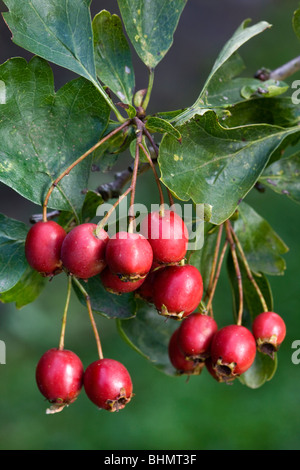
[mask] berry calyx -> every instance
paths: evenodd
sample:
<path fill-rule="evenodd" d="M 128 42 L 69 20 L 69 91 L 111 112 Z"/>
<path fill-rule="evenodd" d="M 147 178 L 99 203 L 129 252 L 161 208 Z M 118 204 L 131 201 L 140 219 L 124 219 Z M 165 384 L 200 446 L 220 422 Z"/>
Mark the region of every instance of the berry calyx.
<path fill-rule="evenodd" d="M 252 331 L 255 338 L 258 350 L 262 353 L 269 355 L 273 360 L 274 356 L 274 353 L 277 352 L 286 335 L 286 326 L 284 321 L 281 316 L 274 312 L 264 312 L 255 317 L 252 326 Z"/>
<path fill-rule="evenodd" d="M 178 337 L 179 329 L 176 329 L 171 336 L 168 347 L 168 353 L 170 361 L 173 366 L 176 370 L 177 375 L 184 375 L 182 374 L 191 375 L 199 375 L 203 368 L 203 362 L 196 361 L 187 359 L 182 351 L 179 346 L 178 341 Z"/>
<path fill-rule="evenodd" d="M 67 234 L 61 248 L 61 257 L 64 267 L 73 275 L 82 279 L 88 279 L 100 273 L 106 266 L 105 253 L 109 237 L 106 231 L 102 229 L 98 231 L 97 229 L 97 225 L 92 223 L 84 223 L 75 227 Z"/>
<path fill-rule="evenodd" d="M 153 250 L 153 257 L 156 262 L 163 264 L 177 263 L 185 257 L 187 250 L 189 236 L 187 228 L 183 220 L 176 212 L 169 210 L 164 210 L 162 214 L 160 211 L 155 211 L 146 216 L 141 223 L 141 232 L 149 241 Z"/>
<path fill-rule="evenodd" d="M 100 274 L 100 278 L 103 285 L 108 292 L 119 295 L 135 291 L 136 290 L 141 287 L 144 282 L 144 278 L 136 280 L 129 280 L 126 282 L 120 279 L 118 275 L 112 273 L 107 266 Z"/>
<path fill-rule="evenodd" d="M 112 236 L 107 244 L 106 257 L 107 263 L 112 273 L 119 276 L 120 279 L 125 281 L 135 281 L 143 278 L 147 275 L 151 268 L 153 260 L 153 252 L 151 246 L 146 238 L 140 234 L 121 231 Z"/>
<path fill-rule="evenodd" d="M 253 363 L 256 355 L 256 343 L 253 335 L 249 329 L 241 325 L 229 325 L 222 328 L 216 332 L 213 338 L 211 346 L 211 357 L 213 367 L 217 375 L 225 381 L 232 380 L 247 371 Z"/>
<path fill-rule="evenodd" d="M 203 282 L 202 277 L 198 269 L 192 265 L 181 265 L 167 266 L 157 272 L 153 282 L 153 300 L 156 308 L 161 315 L 173 318 L 179 320 L 187 316 L 197 308 L 202 298 L 203 292 Z"/>
<path fill-rule="evenodd" d="M 56 348 L 52 348 L 44 353 L 37 364 L 36 371 L 36 382 L 39 389 L 43 396 L 53 405 L 47 410 L 47 414 L 61 411 L 66 406 L 74 402 L 77 398 L 82 388 L 83 384 L 84 369 L 80 358 L 73 352 L 69 350 L 61 350 Z"/>
<path fill-rule="evenodd" d="M 66 236 L 66 232 L 59 224 L 54 221 L 41 221 L 33 225 L 28 232 L 25 243 L 25 255 L 28 262 L 31 267 L 45 276 L 52 276 L 61 272 L 62 263 L 61 258 L 61 246 Z"/>
<path fill-rule="evenodd" d="M 178 337 L 178 344 L 185 356 L 187 358 L 191 360 L 200 360 L 204 361 L 210 354 L 210 347 L 214 334 L 217 332 L 218 328 L 216 321 L 210 316 L 200 313 L 193 313 L 183 319 L 183 320 L 179 328 Z"/>
<path fill-rule="evenodd" d="M 103 358 L 91 363 L 87 368 L 84 375 L 84 385 L 85 391 L 89 399 L 99 408 L 112 412 L 118 411 L 124 408 L 130 401 L 133 395 L 132 392 L 133 387 L 129 372 L 123 364 L 113 359 Z"/>

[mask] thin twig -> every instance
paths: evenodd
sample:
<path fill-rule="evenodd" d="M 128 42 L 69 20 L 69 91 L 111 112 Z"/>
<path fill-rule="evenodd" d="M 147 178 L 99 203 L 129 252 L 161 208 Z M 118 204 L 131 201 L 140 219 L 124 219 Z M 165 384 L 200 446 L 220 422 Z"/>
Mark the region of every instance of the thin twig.
<path fill-rule="evenodd" d="M 89 295 L 81 284 L 76 277 L 72 276 L 75 283 L 84 296 L 85 298 L 86 303 L 88 312 L 96 342 L 98 353 L 99 359 L 103 359 L 103 353 L 99 334 L 97 328 L 95 320 L 93 314 Z"/>
<path fill-rule="evenodd" d="M 58 184 L 65 176 L 69 174 L 72 169 L 82 161 L 89 155 L 110 138 L 117 133 L 130 124 L 130 120 L 128 120 L 122 124 L 117 128 L 112 131 L 104 137 L 92 147 L 71 164 L 64 172 L 59 175 L 51 185 L 46 195 L 43 205 L 43 221 L 47 221 L 47 208 L 50 197 L 53 191 Z"/>
<path fill-rule="evenodd" d="M 164 200 L 163 193 L 159 177 L 156 170 L 155 166 L 150 155 L 145 147 L 142 143 L 139 143 L 140 147 L 147 159 L 152 170 L 154 174 L 155 180 L 158 188 L 160 200 L 160 205 L 162 208 L 164 204 Z"/>
<path fill-rule="evenodd" d="M 209 297 L 209 299 L 206 308 L 208 313 L 210 311 L 212 312 L 212 303 L 215 292 L 220 275 L 221 269 L 226 251 L 228 246 L 228 241 L 226 240 L 224 244 L 220 255 L 218 264 L 215 275 L 214 280 Z M 211 312 L 211 315 L 212 317 L 212 313 Z"/>
<path fill-rule="evenodd" d="M 237 318 L 237 324 L 240 325 L 242 324 L 243 306 L 243 291 L 242 278 L 240 269 L 234 241 L 232 235 L 231 226 L 229 221 L 228 219 L 225 223 L 226 231 L 227 238 L 229 242 L 233 261 L 236 274 L 237 282 L 238 280 L 239 302 L 239 308 Z"/>
<path fill-rule="evenodd" d="M 256 72 L 255 77 L 261 80 L 261 81 L 265 81 L 270 79 L 282 81 L 289 77 L 300 70 L 300 55 L 275 69 L 271 71 L 266 69 L 262 69 Z"/>
<path fill-rule="evenodd" d="M 67 318 L 67 313 L 68 311 L 71 294 L 72 278 L 71 276 L 68 276 L 68 281 L 67 294 L 65 306 L 63 314 L 61 331 L 60 338 L 59 346 L 59 350 L 63 350 L 64 348 L 64 342 L 66 326 Z"/>
<path fill-rule="evenodd" d="M 238 249 L 247 273 L 247 276 L 250 281 L 255 289 L 258 295 L 262 305 L 263 309 L 263 311 L 267 312 L 269 310 L 267 306 L 267 304 L 261 291 L 253 276 L 249 265 L 243 249 L 239 240 L 235 232 L 231 226 L 231 232 L 234 238 L 236 245 Z"/>
<path fill-rule="evenodd" d="M 214 254 L 209 282 L 204 301 L 208 297 L 211 291 L 215 274 L 216 267 L 220 249 L 220 245 L 222 236 L 223 228 L 223 224 L 219 226 L 217 239 Z"/>

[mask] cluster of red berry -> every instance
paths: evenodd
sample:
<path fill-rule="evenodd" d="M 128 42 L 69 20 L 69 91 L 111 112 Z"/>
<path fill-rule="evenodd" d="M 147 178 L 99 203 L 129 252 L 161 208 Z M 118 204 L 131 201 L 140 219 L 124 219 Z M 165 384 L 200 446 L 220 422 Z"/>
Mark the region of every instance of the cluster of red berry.
<path fill-rule="evenodd" d="M 212 375 L 219 381 L 230 381 L 244 373 L 253 363 L 257 349 L 272 356 L 285 337 L 285 324 L 280 316 L 272 312 L 264 312 L 255 319 L 252 332 L 242 325 L 234 324 L 219 329 L 216 322 L 211 315 L 198 311 L 203 295 L 203 283 L 201 274 L 196 267 L 186 262 L 189 236 L 187 228 L 182 218 L 171 210 L 151 212 L 140 224 L 140 233 L 121 231 L 110 237 L 105 230 L 92 223 L 84 223 L 75 227 L 66 233 L 62 227 L 53 221 L 38 222 L 29 230 L 25 246 L 26 257 L 31 266 L 44 275 L 53 276 L 64 270 L 75 278 L 86 280 L 94 276 L 99 276 L 105 289 L 114 294 L 121 295 L 132 291 L 141 298 L 154 305 L 159 314 L 180 321 L 180 325 L 170 339 L 168 352 L 171 363 L 179 374 L 199 374 L 205 365 Z M 36 376 L 39 389 L 52 404 L 52 408 L 59 409 L 75 400 L 83 386 L 88 396 L 98 407 L 113 411 L 121 409 L 132 399 L 132 383 L 128 371 L 120 362 L 102 357 L 88 366 L 84 373 L 81 361 L 73 352 L 58 348 L 46 352 L 37 366 Z"/>
<path fill-rule="evenodd" d="M 179 374 L 189 374 L 200 375 L 204 366 L 218 382 L 230 382 L 244 373 L 251 367 L 255 359 L 257 350 L 273 358 L 275 353 L 285 338 L 286 332 L 286 326 L 281 316 L 273 312 L 263 312 L 254 319 L 251 331 L 243 325 L 233 324 L 225 326 L 219 329 L 215 320 L 210 316 L 196 312 L 185 318 L 174 332 L 169 343 L 169 354 L 170 360 Z"/>

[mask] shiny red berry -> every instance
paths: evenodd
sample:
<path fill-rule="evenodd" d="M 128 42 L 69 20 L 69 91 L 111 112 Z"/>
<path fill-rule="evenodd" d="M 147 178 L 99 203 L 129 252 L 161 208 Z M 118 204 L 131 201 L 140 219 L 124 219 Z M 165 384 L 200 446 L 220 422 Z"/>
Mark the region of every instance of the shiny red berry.
<path fill-rule="evenodd" d="M 89 399 L 98 407 L 112 412 L 121 410 L 129 403 L 133 395 L 132 393 L 133 387 L 131 378 L 129 372 L 123 364 L 113 359 L 104 358 L 91 363 L 87 368 L 84 375 L 84 385 L 85 391 Z"/>
<path fill-rule="evenodd" d="M 177 319 L 182 319 L 194 311 L 198 306 L 202 298 L 203 292 L 203 282 L 202 277 L 198 269 L 192 265 L 184 265 L 168 266 L 157 272 L 153 284 L 153 298 L 155 306 L 160 314 L 169 317 Z"/>
<path fill-rule="evenodd" d="M 281 316 L 274 312 L 264 312 L 255 317 L 252 326 L 252 331 L 256 341 L 258 350 L 264 354 L 266 354 L 273 358 L 274 358 L 274 353 L 278 350 L 286 335 L 286 326 L 284 321 Z"/>
<path fill-rule="evenodd" d="M 106 256 L 107 263 L 112 273 L 118 275 L 120 279 L 125 281 L 132 280 L 137 280 L 143 278 L 147 275 L 151 268 L 153 260 L 153 251 L 147 239 L 140 234 L 121 231 L 111 237 L 107 245 Z"/>
<path fill-rule="evenodd" d="M 178 344 L 186 358 L 197 360 L 205 360 L 210 354 L 210 347 L 213 338 L 218 329 L 216 321 L 210 316 L 199 313 L 193 313 L 183 319 L 183 320 L 179 328 L 178 337 Z"/>
<path fill-rule="evenodd" d="M 149 241 L 152 247 L 154 260 L 160 263 L 165 264 L 177 262 L 181 261 L 186 255 L 189 237 L 188 230 L 183 220 L 175 211 L 165 210 L 162 215 L 159 211 L 151 212 L 141 223 L 141 232 Z"/>
<path fill-rule="evenodd" d="M 249 329 L 241 325 L 228 325 L 217 331 L 213 338 L 211 346 L 211 357 L 213 366 L 217 375 L 222 377 L 225 380 L 231 380 L 247 371 L 253 363 L 256 355 L 256 343 L 253 335 Z"/>
<path fill-rule="evenodd" d="M 84 279 L 90 278 L 100 273 L 106 266 L 105 254 L 109 236 L 105 230 L 97 231 L 97 225 L 92 223 L 84 223 L 73 228 L 67 235 L 62 245 L 61 252 L 61 258 L 64 266 L 70 273 L 79 278 Z"/>
<path fill-rule="evenodd" d="M 61 271 L 62 262 L 61 261 L 61 247 L 66 235 L 65 230 L 57 223 L 53 221 L 49 221 L 45 222 L 41 221 L 33 225 L 28 232 L 25 243 L 25 255 L 30 267 L 46 276 L 54 275 Z"/>
<path fill-rule="evenodd" d="M 177 328 L 171 336 L 168 346 L 168 352 L 169 358 L 171 363 L 175 369 L 177 374 L 180 375 L 186 374 L 189 375 L 199 375 L 203 368 L 203 363 L 201 360 L 200 362 L 192 360 L 188 360 L 180 348 L 178 344 L 178 334 L 179 330 Z"/>
<path fill-rule="evenodd" d="M 47 410 L 47 413 L 61 411 L 66 406 L 74 402 L 77 398 L 82 388 L 83 384 L 84 369 L 80 358 L 73 352 L 69 350 L 61 350 L 53 348 L 44 353 L 37 364 L 36 371 L 36 382 L 39 389 L 42 394 L 53 406 Z"/>
<path fill-rule="evenodd" d="M 108 267 L 107 267 L 101 272 L 100 277 L 101 281 L 106 290 L 111 293 L 120 295 L 123 294 L 135 291 L 143 284 L 144 278 L 133 280 L 124 281 L 119 278 L 118 275 L 112 273 Z"/>

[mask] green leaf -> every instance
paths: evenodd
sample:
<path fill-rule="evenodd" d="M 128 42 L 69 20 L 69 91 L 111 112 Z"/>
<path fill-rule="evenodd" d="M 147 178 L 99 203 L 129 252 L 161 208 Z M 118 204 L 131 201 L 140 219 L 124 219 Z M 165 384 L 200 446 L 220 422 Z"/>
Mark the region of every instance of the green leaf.
<path fill-rule="evenodd" d="M 194 104 L 176 117 L 173 122 L 180 126 L 197 114 L 204 114 L 210 108 L 220 105 L 231 105 L 230 101 L 235 102 L 239 97 L 241 87 L 243 82 L 239 82 L 237 87 L 235 82 L 232 87 L 231 83 L 229 86 L 229 94 L 235 96 L 230 99 L 225 92 L 225 88 L 223 85 L 223 78 L 227 84 L 230 79 L 242 70 L 241 58 L 236 54 L 240 47 L 252 38 L 261 33 L 271 26 L 268 22 L 262 21 L 252 26 L 248 26 L 250 20 L 246 20 L 240 26 L 231 38 L 225 45 L 217 58 L 200 94 Z"/>
<path fill-rule="evenodd" d="M 6 292 L 15 286 L 23 275 L 28 266 L 27 260 L 26 260 L 24 247 L 25 245 L 25 241 L 28 231 L 28 227 L 23 223 L 0 214 L 0 292 Z"/>
<path fill-rule="evenodd" d="M 106 291 L 102 284 L 99 276 L 94 276 L 86 282 L 82 282 L 82 285 L 89 296 L 93 312 L 100 314 L 111 319 L 118 319 L 116 318 L 126 319 L 134 317 L 136 313 L 136 305 L 134 295 L 132 293 L 120 295 L 113 294 Z M 73 287 L 80 301 L 84 305 L 86 305 L 86 299 L 73 280 Z"/>
<path fill-rule="evenodd" d="M 152 69 L 156 67 L 168 51 L 173 42 L 173 36 L 176 29 L 181 14 L 188 0 L 151 0 L 118 0 L 118 4 L 126 31 L 137 53 L 146 66 Z"/>
<path fill-rule="evenodd" d="M 222 118 L 222 125 L 229 127 L 237 127 L 249 124 L 258 124 L 262 123 L 286 127 L 296 126 L 299 122 L 300 118 L 300 109 L 298 105 L 293 104 L 290 97 L 281 97 L 265 98 L 256 98 L 238 103 L 231 107 L 229 113 Z"/>
<path fill-rule="evenodd" d="M 97 79 L 94 57 L 94 48 L 90 9 L 91 0 L 56 0 L 11 0 L 4 0 L 5 4 L 10 11 L 2 14 L 12 33 L 12 39 L 18 45 L 34 54 L 60 66 L 70 70 L 92 82 L 104 99 L 120 118 L 120 114 Z"/>
<path fill-rule="evenodd" d="M 9 186 L 26 198 L 35 203 L 41 205 L 51 184 L 64 170 L 98 141 L 107 125 L 110 111 L 108 106 L 90 82 L 81 77 L 68 83 L 55 93 L 52 70 L 48 63 L 41 58 L 35 57 L 28 63 L 22 58 L 14 58 L 0 66 L 0 79 L 5 83 L 7 99 L 0 107 L 0 153 L 1 157 L 0 170 L 0 181 Z M 81 189 L 87 188 L 92 156 L 89 156 L 73 169 L 54 190 L 49 200 L 49 208 L 71 211 L 78 215 L 84 199 Z"/>
<path fill-rule="evenodd" d="M 81 219 L 83 224 L 84 223 L 88 222 L 91 220 L 96 216 L 97 210 L 100 205 L 103 204 L 103 200 L 101 195 L 95 191 L 89 190 L 86 194 L 82 209 Z"/>
<path fill-rule="evenodd" d="M 182 136 L 181 144 L 168 134 L 164 136 L 159 148 L 159 163 L 162 181 L 179 199 L 187 201 L 191 198 L 195 204 L 203 203 L 210 204 L 212 208 L 211 224 L 220 224 L 232 215 L 241 201 L 255 184 L 268 162 L 272 154 L 285 138 L 293 134 L 299 135 L 299 127 L 284 129 L 280 127 L 267 125 L 248 125 L 232 128 L 225 128 L 221 126 L 214 112 L 210 111 L 201 116 L 196 117 L 189 122 L 178 128 Z"/>
<path fill-rule="evenodd" d="M 239 217 L 234 224 L 234 229 L 239 239 L 245 253 L 245 255 L 252 271 L 257 274 L 262 273 L 269 275 L 282 275 L 287 267 L 282 255 L 288 252 L 288 248 L 286 245 L 266 220 L 262 217 L 250 206 L 243 202 L 239 207 Z"/>
<path fill-rule="evenodd" d="M 93 29 L 94 39 L 96 73 L 100 80 L 113 91 L 123 103 L 131 104 L 135 85 L 135 79 L 133 66 L 131 56 L 131 52 L 126 38 L 123 32 L 123 27 L 120 18 L 116 15 L 111 15 L 108 11 L 104 10 L 94 17 L 92 25 Z"/>
<path fill-rule="evenodd" d="M 96 77 L 95 70 L 93 47 L 93 39 L 89 6 L 91 1 L 83 0 L 73 0 L 69 2 L 65 0 L 21 0 L 3 0 L 9 11 L 2 14 L 13 35 L 13 41 L 18 45 L 37 55 L 83 76 L 88 79 Z"/>
<path fill-rule="evenodd" d="M 174 137 L 179 140 L 181 139 L 181 135 L 180 133 L 172 124 L 165 120 L 157 117 L 153 117 L 151 116 L 149 117 L 148 117 L 145 123 L 146 127 L 150 132 L 154 132 L 164 134 L 168 134 Z"/>
<path fill-rule="evenodd" d="M 294 12 L 293 16 L 292 21 L 293 28 L 295 33 L 299 40 L 300 38 L 300 9 L 298 9 Z"/>
<path fill-rule="evenodd" d="M 300 204 L 300 152 L 297 153 L 286 158 L 281 159 L 268 166 L 264 171 L 259 180 L 261 183 L 279 194 L 285 195 L 294 201 Z"/>
<path fill-rule="evenodd" d="M 169 375 L 175 375 L 175 370 L 170 362 L 168 354 L 168 344 L 173 331 L 178 327 L 178 323 L 172 320 L 166 321 L 160 316 L 152 305 L 138 299 L 137 302 L 137 313 L 134 319 L 117 321 L 118 329 L 121 336 L 132 348 L 150 362 L 154 366 L 163 372 Z"/>
<path fill-rule="evenodd" d="M 252 389 L 256 389 L 260 387 L 272 379 L 276 371 L 277 367 L 277 355 L 276 353 L 273 360 L 267 355 L 265 355 L 257 351 L 256 356 L 254 362 L 250 368 L 244 373 L 239 377 L 239 381 L 246 386 Z"/>
<path fill-rule="evenodd" d="M 28 267 L 18 282 L 10 290 L 0 293 L 0 302 L 5 303 L 15 303 L 17 309 L 20 309 L 36 300 L 39 295 L 45 286 L 47 279 L 39 273 L 35 271 L 30 267 Z"/>
<path fill-rule="evenodd" d="M 258 80 L 257 84 L 249 85 L 245 85 L 241 90 L 241 95 L 246 99 L 250 99 L 256 96 L 273 97 L 280 95 L 284 93 L 288 90 L 289 86 L 285 83 L 277 80 L 270 80 L 272 79 L 262 82 Z"/>

